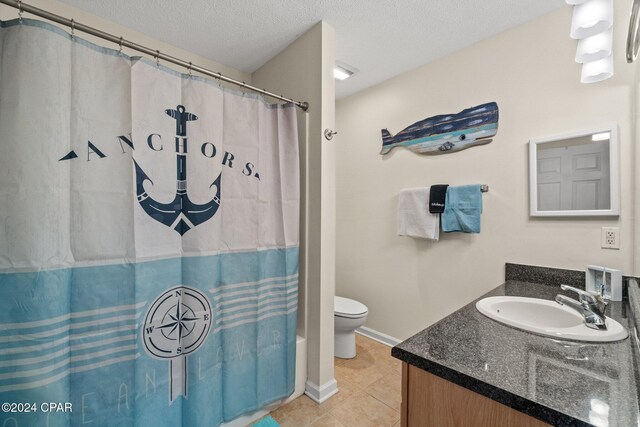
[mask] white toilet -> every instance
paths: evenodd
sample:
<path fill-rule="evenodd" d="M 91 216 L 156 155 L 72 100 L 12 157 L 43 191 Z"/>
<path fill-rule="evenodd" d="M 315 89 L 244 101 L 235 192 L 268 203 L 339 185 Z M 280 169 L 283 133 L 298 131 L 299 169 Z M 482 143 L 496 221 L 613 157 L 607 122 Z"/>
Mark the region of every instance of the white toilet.
<path fill-rule="evenodd" d="M 334 353 L 337 358 L 352 358 L 356 356 L 355 329 L 365 324 L 368 312 L 368 308 L 363 304 L 357 301 L 351 299 L 335 296 L 334 299 L 334 320 L 335 324 L 334 347 Z"/>

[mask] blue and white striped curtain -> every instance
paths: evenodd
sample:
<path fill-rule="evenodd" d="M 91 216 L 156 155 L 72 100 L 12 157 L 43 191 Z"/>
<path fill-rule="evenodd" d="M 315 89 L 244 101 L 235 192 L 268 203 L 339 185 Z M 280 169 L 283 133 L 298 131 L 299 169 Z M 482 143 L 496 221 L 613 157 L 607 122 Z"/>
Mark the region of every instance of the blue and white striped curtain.
<path fill-rule="evenodd" d="M 221 89 L 215 82 L 178 73 L 152 61 L 129 57 L 115 50 L 99 47 L 45 23 L 25 19 L 0 23 L 0 402 L 17 403 L 0 414 L 0 426 L 214 426 L 291 394 L 294 386 L 299 230 L 299 165 L 295 106 L 271 105 L 254 96 Z M 49 402 L 60 403 L 51 413 Z"/>

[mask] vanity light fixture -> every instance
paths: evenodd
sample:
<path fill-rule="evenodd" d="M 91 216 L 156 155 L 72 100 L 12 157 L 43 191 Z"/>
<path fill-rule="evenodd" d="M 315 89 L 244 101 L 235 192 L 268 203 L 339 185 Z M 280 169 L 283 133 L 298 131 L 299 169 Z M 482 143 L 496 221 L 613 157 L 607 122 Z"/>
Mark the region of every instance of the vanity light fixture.
<path fill-rule="evenodd" d="M 583 63 L 597 61 L 607 57 L 612 54 L 613 34 L 613 28 L 612 28 L 596 35 L 579 40 L 576 54 L 575 61 L 579 63 Z"/>
<path fill-rule="evenodd" d="M 613 76 L 613 56 L 611 55 L 603 59 L 597 61 L 584 63 L 582 67 L 581 80 L 582 83 L 593 83 L 608 79 Z"/>
<path fill-rule="evenodd" d="M 613 58 L 612 54 L 613 36 L 613 0 L 565 0 L 567 4 L 572 5 L 573 9 L 570 36 L 578 41 L 575 61 L 582 64 L 581 83 L 594 83 L 613 77 Z"/>
<path fill-rule="evenodd" d="M 581 39 L 596 35 L 611 28 L 613 24 L 613 0 L 589 0 L 574 6 L 570 36 L 575 39 Z"/>

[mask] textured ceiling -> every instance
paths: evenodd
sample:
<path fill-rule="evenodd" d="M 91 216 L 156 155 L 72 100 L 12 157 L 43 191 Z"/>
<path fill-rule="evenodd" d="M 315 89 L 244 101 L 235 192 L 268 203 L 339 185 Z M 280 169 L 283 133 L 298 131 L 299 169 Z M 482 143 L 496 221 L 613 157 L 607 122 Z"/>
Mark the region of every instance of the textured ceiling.
<path fill-rule="evenodd" d="M 565 0 L 275 0 L 62 0 L 63 2 L 133 29 L 152 37 L 242 71 L 253 72 L 320 20 L 324 20 L 336 29 L 336 59 L 358 69 L 358 73 L 351 78 L 336 84 L 337 98 L 346 96 L 542 15 L 563 6 Z"/>

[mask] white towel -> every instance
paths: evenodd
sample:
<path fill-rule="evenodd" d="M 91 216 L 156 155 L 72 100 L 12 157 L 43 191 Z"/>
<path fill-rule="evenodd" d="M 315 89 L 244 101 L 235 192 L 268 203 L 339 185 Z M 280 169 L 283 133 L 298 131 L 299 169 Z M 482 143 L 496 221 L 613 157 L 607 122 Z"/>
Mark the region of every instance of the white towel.
<path fill-rule="evenodd" d="M 424 188 L 415 188 L 402 190 L 399 197 L 398 220 L 398 235 L 435 240 L 439 240 L 439 230 L 440 214 L 433 214 L 429 212 L 429 205 L 430 187 Z"/>

